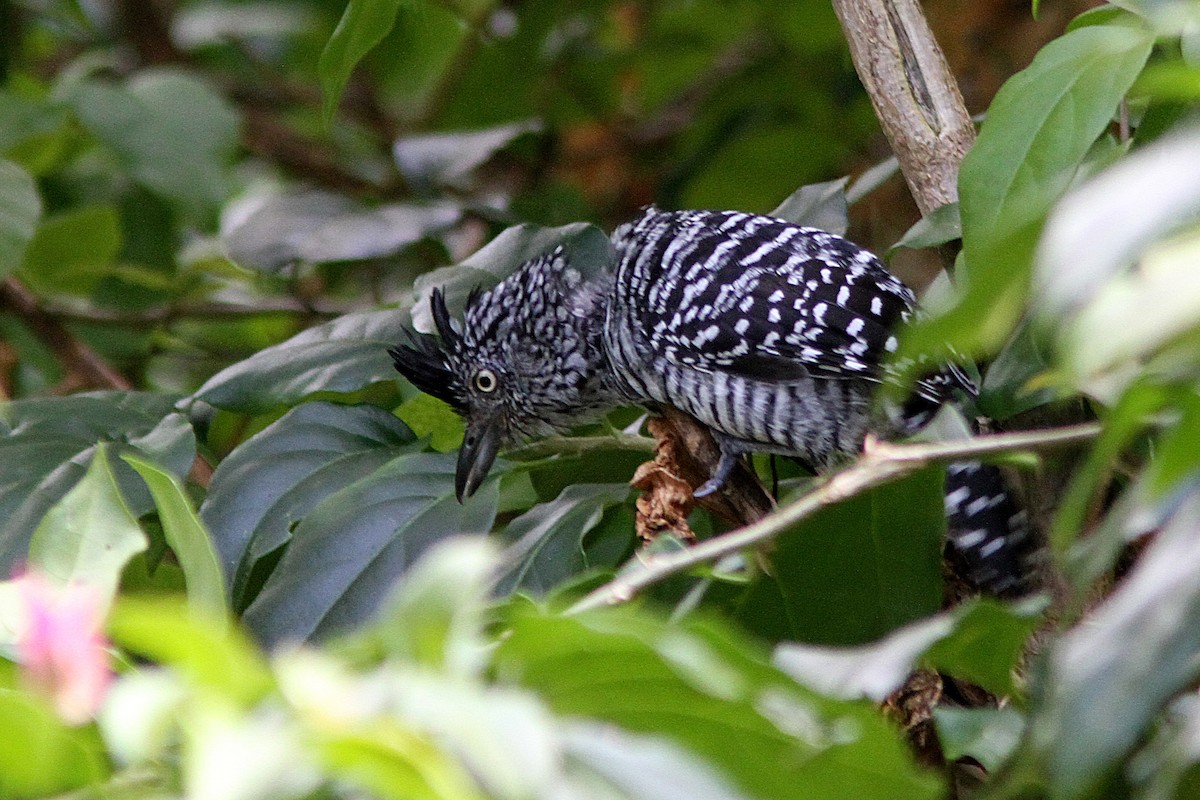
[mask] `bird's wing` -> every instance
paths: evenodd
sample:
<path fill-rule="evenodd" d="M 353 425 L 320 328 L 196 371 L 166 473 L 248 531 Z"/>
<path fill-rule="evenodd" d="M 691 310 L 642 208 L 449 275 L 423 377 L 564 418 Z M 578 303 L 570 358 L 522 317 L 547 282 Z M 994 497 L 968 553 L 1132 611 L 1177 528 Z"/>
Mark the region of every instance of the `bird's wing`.
<path fill-rule="evenodd" d="M 873 254 L 838 236 L 775 219 L 732 212 L 656 212 L 614 236 L 623 267 L 635 277 L 625 300 L 636 308 L 653 351 L 672 362 L 710 371 L 718 370 L 762 380 L 791 380 L 805 374 L 824 377 L 882 379 L 880 364 L 897 345 L 892 330 L 911 313 L 915 297 Z"/>

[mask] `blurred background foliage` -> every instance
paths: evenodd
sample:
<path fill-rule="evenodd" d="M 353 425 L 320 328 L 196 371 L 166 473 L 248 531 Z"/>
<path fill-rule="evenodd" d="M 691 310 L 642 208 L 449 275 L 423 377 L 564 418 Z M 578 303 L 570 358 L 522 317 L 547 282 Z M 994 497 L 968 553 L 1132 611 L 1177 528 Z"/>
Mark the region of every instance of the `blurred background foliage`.
<path fill-rule="evenodd" d="M 396 23 L 352 75 L 330 125 L 322 123 L 318 57 L 345 7 L 342 2 L 11 2 L 4 4 L 0 153 L 37 179 L 43 206 L 37 234 L 19 262 L 6 265 L 58 320 L 140 387 L 189 393 L 218 368 L 344 309 L 397 300 L 418 272 L 459 260 L 505 225 L 521 221 L 553 226 L 586 219 L 609 229 L 646 204 L 770 211 L 799 185 L 862 172 L 888 153 L 826 2 L 528 3 L 523 4 L 399 2 Z M 982 111 L 1001 79 L 1019 67 L 1085 3 L 1046 3 L 1036 24 L 1020 2 L 932 5 L 931 20 L 964 82 L 973 111 Z M 50 391 L 66 378 L 79 384 L 11 312 L 5 315 L 0 387 L 10 398 Z M 900 181 L 894 180 L 854 210 L 854 235 L 865 244 L 883 250 L 917 219 Z"/>

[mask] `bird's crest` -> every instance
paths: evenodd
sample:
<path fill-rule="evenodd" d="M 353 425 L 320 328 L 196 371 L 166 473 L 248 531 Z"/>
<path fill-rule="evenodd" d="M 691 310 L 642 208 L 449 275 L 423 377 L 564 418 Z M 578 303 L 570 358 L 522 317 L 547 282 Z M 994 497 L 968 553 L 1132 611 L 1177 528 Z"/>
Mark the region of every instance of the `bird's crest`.
<path fill-rule="evenodd" d="M 466 412 L 466 392 L 460 380 L 448 364 L 448 356 L 462 345 L 461 335 L 453 328 L 443 292 L 440 288 L 433 290 L 430 303 L 434 324 L 441 338 L 440 342 L 430 335 L 418 334 L 406 329 L 410 344 L 396 346 L 388 351 L 392 357 L 396 370 L 421 391 L 444 401 L 460 413 Z"/>

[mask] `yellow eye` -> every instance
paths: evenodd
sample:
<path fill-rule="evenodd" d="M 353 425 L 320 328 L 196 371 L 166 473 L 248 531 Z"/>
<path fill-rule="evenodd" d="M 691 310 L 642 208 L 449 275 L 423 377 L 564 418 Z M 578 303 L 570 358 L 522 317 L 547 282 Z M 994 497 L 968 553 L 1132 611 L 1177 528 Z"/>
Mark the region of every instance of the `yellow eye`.
<path fill-rule="evenodd" d="M 497 388 L 498 382 L 497 378 L 494 372 L 488 369 L 482 369 L 475 374 L 474 379 L 475 387 L 480 391 L 486 393 L 491 393 Z"/>

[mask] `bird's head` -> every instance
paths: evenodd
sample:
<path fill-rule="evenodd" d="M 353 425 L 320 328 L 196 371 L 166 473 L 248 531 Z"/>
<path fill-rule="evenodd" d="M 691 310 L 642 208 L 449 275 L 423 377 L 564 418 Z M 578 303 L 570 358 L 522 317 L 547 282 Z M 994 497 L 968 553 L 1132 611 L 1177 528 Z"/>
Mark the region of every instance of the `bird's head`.
<path fill-rule="evenodd" d="M 468 298 L 461 326 L 453 324 L 442 292 L 436 289 L 431 295 L 431 313 L 439 338 L 410 334 L 411 343 L 390 350 L 397 370 L 421 390 L 450 404 L 465 420 L 465 434 L 456 469 L 456 493 L 460 501 L 472 494 L 483 481 L 500 449 L 538 435 L 566 429 L 588 413 L 609 406 L 613 400 L 601 338 L 605 311 L 603 286 L 583 281 L 579 273 L 569 267 L 565 253 L 560 249 L 530 261 L 488 291 L 474 290 Z"/>

